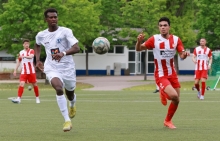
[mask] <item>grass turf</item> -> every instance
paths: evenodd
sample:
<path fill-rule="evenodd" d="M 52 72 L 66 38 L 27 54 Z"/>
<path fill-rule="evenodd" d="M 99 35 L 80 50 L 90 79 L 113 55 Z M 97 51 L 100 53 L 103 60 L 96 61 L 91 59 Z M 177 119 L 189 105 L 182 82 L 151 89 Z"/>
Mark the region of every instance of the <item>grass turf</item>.
<path fill-rule="evenodd" d="M 145 140 L 148 141 L 189 141 L 187 140 L 194 141 L 219 140 L 220 124 L 220 115 L 219 111 L 220 95 L 218 91 L 207 91 L 204 101 L 201 101 L 196 98 L 196 92 L 190 90 L 182 89 L 181 96 L 181 101 L 178 109 L 173 119 L 174 124 L 177 126 L 177 130 L 170 130 L 162 126 L 167 110 L 168 106 L 164 107 L 160 102 L 158 93 L 154 94 L 150 91 L 146 90 L 142 91 L 138 90 L 114 91 L 81 91 L 78 85 L 77 98 L 77 116 L 72 120 L 73 128 L 70 132 L 64 133 L 62 130 L 62 125 L 64 121 L 56 103 L 55 92 L 48 86 L 44 86 L 47 88 L 40 88 L 40 93 L 41 103 L 36 105 L 33 91 L 25 90 L 21 104 L 14 104 L 7 98 L 12 97 L 16 97 L 17 90 L 12 88 L 17 87 L 12 84 L 9 84 L 12 86 L 5 88 L 1 84 L 0 95 L 0 113 L 0 141 L 67 141 L 71 140 L 82 141 L 141 141 Z M 81 87 L 92 87 L 91 85 L 83 86 Z"/>

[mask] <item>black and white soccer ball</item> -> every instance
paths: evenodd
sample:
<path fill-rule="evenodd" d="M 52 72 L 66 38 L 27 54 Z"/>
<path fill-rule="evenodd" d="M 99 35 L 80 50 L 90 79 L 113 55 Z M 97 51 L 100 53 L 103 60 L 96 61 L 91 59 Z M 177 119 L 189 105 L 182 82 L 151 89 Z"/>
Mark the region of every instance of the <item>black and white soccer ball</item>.
<path fill-rule="evenodd" d="M 32 86 L 28 86 L 28 90 L 31 91 L 32 90 Z"/>
<path fill-rule="evenodd" d="M 96 38 L 93 42 L 92 47 L 94 51 L 95 52 L 97 52 L 95 53 L 102 55 L 100 54 L 104 54 L 108 52 L 110 48 L 110 42 L 108 41 L 109 40 L 103 37 L 100 37 Z"/>

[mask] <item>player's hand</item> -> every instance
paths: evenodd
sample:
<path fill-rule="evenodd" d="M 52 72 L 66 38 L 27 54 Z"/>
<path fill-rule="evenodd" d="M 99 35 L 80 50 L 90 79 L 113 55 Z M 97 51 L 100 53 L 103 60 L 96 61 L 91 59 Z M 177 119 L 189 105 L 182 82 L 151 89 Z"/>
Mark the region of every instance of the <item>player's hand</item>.
<path fill-rule="evenodd" d="M 138 36 L 137 39 L 138 42 L 142 42 L 144 40 L 145 36 L 145 33 L 144 35 L 142 31 Z"/>
<path fill-rule="evenodd" d="M 62 52 L 61 53 L 53 54 L 52 56 L 52 60 L 55 60 L 59 62 L 64 55 Z"/>
<path fill-rule="evenodd" d="M 39 70 L 43 72 L 44 71 L 44 67 L 42 62 L 41 61 L 37 61 L 36 64 L 36 68 L 40 69 Z"/>
<path fill-rule="evenodd" d="M 16 70 L 14 70 L 13 75 L 16 76 Z"/>
<path fill-rule="evenodd" d="M 196 63 L 197 65 L 197 61 L 193 61 L 195 65 Z"/>
<path fill-rule="evenodd" d="M 183 51 L 182 58 L 182 59 L 186 59 L 188 55 L 189 57 L 190 55 L 190 53 L 185 51 L 184 53 Z"/>

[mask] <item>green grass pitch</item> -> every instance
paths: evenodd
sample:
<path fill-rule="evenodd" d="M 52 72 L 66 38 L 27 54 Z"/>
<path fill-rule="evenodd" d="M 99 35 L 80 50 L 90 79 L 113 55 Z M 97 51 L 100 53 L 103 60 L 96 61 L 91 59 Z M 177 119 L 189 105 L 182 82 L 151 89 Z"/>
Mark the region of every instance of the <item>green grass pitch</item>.
<path fill-rule="evenodd" d="M 133 90 L 117 91 L 89 91 L 77 90 L 77 104 L 76 102 L 77 110 L 76 117 L 72 120 L 73 128 L 70 132 L 63 132 L 62 129 L 64 121 L 56 102 L 55 92 L 50 87 L 43 89 L 40 88 L 40 95 L 41 103 L 36 105 L 33 91 L 28 91 L 26 87 L 21 104 L 14 104 L 7 98 L 16 97 L 17 90 L 5 86 L 5 90 L 1 85 L 0 90 L 0 141 L 84 141 L 177 141 L 204 141 L 211 140 L 215 141 L 220 140 L 220 91 L 207 91 L 204 102 L 197 99 L 195 91 L 187 90 L 181 90 L 181 101 L 178 109 L 173 119 L 173 122 L 178 129 L 172 130 L 163 127 L 163 123 L 167 110 L 168 106 L 164 107 L 160 102 L 159 97 L 159 93 L 155 94 L 150 91 L 137 91 Z"/>

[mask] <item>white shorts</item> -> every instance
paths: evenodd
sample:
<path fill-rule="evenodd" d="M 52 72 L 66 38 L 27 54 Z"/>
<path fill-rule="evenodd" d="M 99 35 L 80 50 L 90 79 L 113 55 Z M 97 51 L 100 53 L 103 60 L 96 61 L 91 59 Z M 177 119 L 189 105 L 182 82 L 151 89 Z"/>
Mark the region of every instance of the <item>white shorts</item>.
<path fill-rule="evenodd" d="M 59 78 L 63 84 L 63 87 L 69 91 L 73 91 L 76 87 L 76 78 L 75 69 L 68 71 L 57 72 L 59 71 L 49 71 L 45 72 L 47 80 L 48 79 L 51 85 L 51 80 L 55 77 Z"/>

